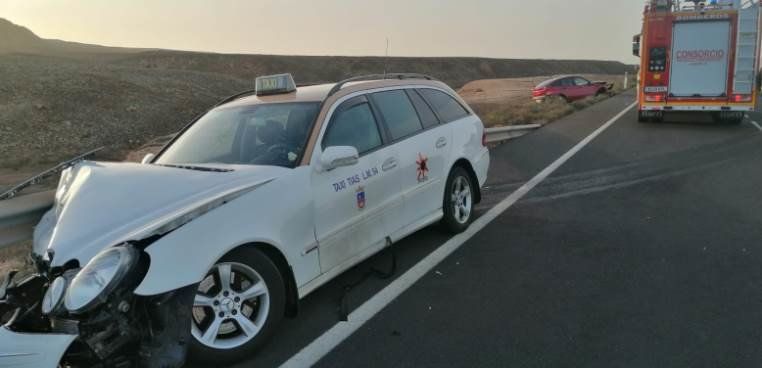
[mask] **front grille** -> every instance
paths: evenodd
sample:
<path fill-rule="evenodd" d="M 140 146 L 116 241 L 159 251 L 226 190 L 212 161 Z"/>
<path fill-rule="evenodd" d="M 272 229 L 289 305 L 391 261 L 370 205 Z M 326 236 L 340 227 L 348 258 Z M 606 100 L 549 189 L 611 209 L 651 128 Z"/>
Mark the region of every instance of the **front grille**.
<path fill-rule="evenodd" d="M 79 321 L 74 320 L 62 319 L 53 317 L 55 318 L 51 318 L 51 327 L 53 332 L 75 335 L 79 335 Z"/>

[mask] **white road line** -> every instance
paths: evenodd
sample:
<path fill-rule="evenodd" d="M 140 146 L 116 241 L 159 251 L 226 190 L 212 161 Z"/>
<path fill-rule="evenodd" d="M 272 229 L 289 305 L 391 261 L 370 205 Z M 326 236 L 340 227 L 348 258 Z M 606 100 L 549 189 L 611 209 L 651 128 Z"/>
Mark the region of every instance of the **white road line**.
<path fill-rule="evenodd" d="M 350 314 L 347 322 L 339 322 L 283 364 L 280 368 L 303 367 L 308 367 L 315 364 L 348 337 L 446 258 L 496 218 L 516 203 L 530 191 L 548 177 L 610 126 L 638 104 L 633 103 L 584 139 L 529 181 L 472 223 L 466 231 L 450 239 Z"/>
<path fill-rule="evenodd" d="M 750 123 L 760 131 L 762 131 L 762 126 L 760 126 L 757 122 L 753 120 L 749 120 Z"/>

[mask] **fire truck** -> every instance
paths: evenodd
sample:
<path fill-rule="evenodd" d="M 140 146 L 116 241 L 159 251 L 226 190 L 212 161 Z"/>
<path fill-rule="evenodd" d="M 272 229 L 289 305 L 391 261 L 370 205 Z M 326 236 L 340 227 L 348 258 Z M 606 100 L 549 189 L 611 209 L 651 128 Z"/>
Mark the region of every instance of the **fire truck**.
<path fill-rule="evenodd" d="M 740 124 L 747 112 L 755 110 L 757 99 L 757 72 L 759 68 L 760 20 L 760 0 L 717 0 L 705 1 L 647 0 L 644 12 L 642 33 L 633 37 L 633 54 L 641 59 L 638 81 L 638 117 L 641 122 L 663 120 L 665 112 L 700 112 L 711 114 L 715 121 Z"/>

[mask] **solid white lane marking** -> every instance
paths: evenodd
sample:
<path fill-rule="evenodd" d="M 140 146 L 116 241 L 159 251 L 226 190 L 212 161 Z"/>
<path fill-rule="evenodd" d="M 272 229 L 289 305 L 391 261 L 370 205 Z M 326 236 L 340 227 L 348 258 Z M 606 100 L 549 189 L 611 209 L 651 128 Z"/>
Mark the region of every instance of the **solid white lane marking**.
<path fill-rule="evenodd" d="M 466 231 L 450 239 L 350 314 L 347 322 L 339 322 L 283 364 L 280 368 L 303 367 L 308 367 L 315 364 L 337 346 L 410 287 L 491 222 L 521 199 L 530 191 L 548 177 L 611 125 L 636 106 L 637 102 L 629 106 L 581 141 L 571 149 L 514 192 L 472 223 Z"/>
<path fill-rule="evenodd" d="M 762 126 L 760 126 L 757 122 L 753 120 L 749 120 L 750 123 L 760 131 L 762 131 Z"/>

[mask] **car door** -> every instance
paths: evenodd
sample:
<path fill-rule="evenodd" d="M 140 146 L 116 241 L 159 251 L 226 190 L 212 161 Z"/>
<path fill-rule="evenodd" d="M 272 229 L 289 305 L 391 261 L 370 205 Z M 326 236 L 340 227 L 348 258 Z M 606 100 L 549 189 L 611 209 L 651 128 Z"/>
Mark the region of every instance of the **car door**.
<path fill-rule="evenodd" d="M 572 101 L 577 99 L 579 92 L 577 88 L 573 78 L 565 78 L 561 80 L 562 88 L 562 94 L 566 97 L 568 101 Z"/>
<path fill-rule="evenodd" d="M 403 211 L 393 224 L 395 231 L 395 240 L 406 235 L 420 227 L 430 216 L 435 216 L 442 203 L 444 183 L 446 179 L 445 166 L 451 146 L 451 130 L 449 126 L 439 124 L 439 120 L 418 92 L 413 89 L 398 89 L 374 93 L 369 96 L 375 106 L 378 110 L 393 146 L 399 155 L 400 169 L 398 175 L 404 200 Z"/>
<path fill-rule="evenodd" d="M 574 79 L 577 90 L 577 99 L 581 99 L 595 94 L 595 90 L 593 85 L 586 79 L 579 77 L 577 77 Z"/>
<path fill-rule="evenodd" d="M 316 150 L 312 177 L 315 217 L 315 229 L 322 273 L 328 272 L 340 266 L 350 265 L 383 247 L 390 232 L 389 219 L 401 211 L 400 184 L 395 176 L 397 171 L 397 154 L 394 148 L 386 145 L 382 130 L 366 97 L 359 96 L 341 103 L 332 115 Z M 320 155 L 324 149 L 331 146 L 354 146 L 360 155 L 356 164 L 325 171 L 319 168 Z"/>

